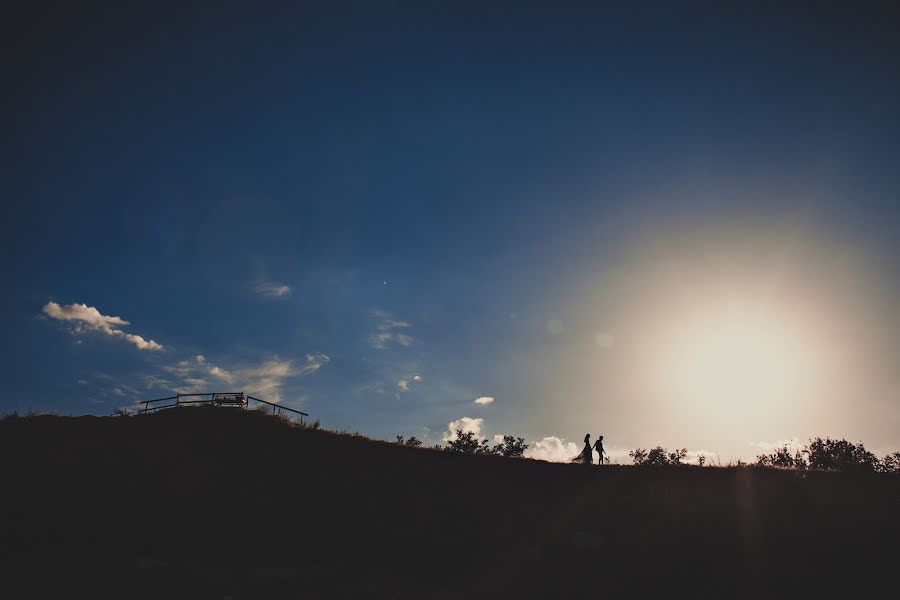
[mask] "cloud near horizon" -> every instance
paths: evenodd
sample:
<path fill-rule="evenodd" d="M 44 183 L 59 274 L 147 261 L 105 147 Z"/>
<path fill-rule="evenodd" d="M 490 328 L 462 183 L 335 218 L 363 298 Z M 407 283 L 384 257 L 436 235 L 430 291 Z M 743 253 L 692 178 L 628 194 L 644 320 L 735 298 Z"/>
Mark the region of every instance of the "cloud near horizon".
<path fill-rule="evenodd" d="M 480 438 L 484 424 L 484 418 L 479 418 L 462 417 L 448 424 L 448 429 L 443 435 L 443 441 L 448 442 L 457 439 L 457 430 L 464 432 L 472 432 L 475 436 Z"/>
<path fill-rule="evenodd" d="M 568 462 L 579 453 L 578 446 L 572 442 L 567 442 L 555 436 L 547 436 L 536 442 L 533 442 L 523 455 L 527 458 L 536 459 L 551 462 Z"/>
<path fill-rule="evenodd" d="M 484 406 L 492 403 L 496 400 L 494 397 L 487 396 L 483 396 L 474 400 L 474 404 Z"/>
<path fill-rule="evenodd" d="M 118 316 L 108 316 L 101 314 L 97 308 L 82 304 L 75 303 L 63 306 L 55 302 L 50 301 L 42 308 L 42 312 L 53 319 L 69 323 L 74 333 L 80 333 L 84 331 L 98 331 L 114 337 L 121 338 L 134 345 L 140 350 L 160 351 L 165 350 L 163 346 L 153 340 L 148 340 L 139 335 L 126 332 L 119 328 L 131 324 Z"/>

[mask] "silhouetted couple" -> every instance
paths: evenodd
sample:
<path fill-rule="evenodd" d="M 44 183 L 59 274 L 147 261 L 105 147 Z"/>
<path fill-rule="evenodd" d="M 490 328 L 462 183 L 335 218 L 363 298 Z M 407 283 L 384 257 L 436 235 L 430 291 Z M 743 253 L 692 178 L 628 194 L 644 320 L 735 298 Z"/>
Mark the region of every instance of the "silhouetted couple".
<path fill-rule="evenodd" d="M 573 462 L 578 462 L 580 461 L 587 465 L 593 464 L 593 451 L 596 450 L 599 455 L 598 465 L 602 465 L 604 462 L 604 450 L 602 442 L 604 436 L 600 435 L 592 447 L 590 440 L 590 434 L 586 434 L 584 438 L 584 448 L 581 454 L 573 459 Z"/>

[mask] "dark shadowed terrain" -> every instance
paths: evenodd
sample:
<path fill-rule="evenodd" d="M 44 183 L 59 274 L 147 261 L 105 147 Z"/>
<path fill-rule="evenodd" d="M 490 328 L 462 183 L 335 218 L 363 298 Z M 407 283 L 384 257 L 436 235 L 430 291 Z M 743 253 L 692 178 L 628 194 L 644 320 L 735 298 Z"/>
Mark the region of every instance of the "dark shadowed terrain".
<path fill-rule="evenodd" d="M 9 418 L 0 423 L 2 462 L 2 570 L 0 597 L 241 598 L 424 598 L 637 597 L 649 594 L 704 597 L 799 597 L 868 594 L 897 581 L 900 476 L 820 472 L 801 477 L 790 471 L 743 468 L 597 468 L 494 457 L 466 456 L 377 442 L 359 437 L 295 428 L 259 413 L 197 408 L 129 418 L 55 417 Z"/>

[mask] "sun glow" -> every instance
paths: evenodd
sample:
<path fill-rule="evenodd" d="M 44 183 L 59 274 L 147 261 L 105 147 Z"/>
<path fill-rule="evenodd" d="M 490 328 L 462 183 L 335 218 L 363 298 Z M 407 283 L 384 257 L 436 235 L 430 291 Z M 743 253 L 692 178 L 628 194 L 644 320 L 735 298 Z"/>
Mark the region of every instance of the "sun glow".
<path fill-rule="evenodd" d="M 870 416 L 860 411 L 857 403 L 884 404 L 897 387 L 891 331 L 883 325 L 891 320 L 894 292 L 878 278 L 875 266 L 837 242 L 834 236 L 740 227 L 714 227 L 643 240 L 606 272 L 576 318 L 567 320 L 566 332 L 584 332 L 579 345 L 559 358 L 560 388 L 577 398 L 580 391 L 599 419 L 614 422 L 631 443 L 691 443 L 744 457 L 752 441 L 785 439 L 834 431 L 846 435 Z M 615 343 L 600 347 L 594 338 L 597 331 L 608 332 Z M 889 422 L 878 422 L 888 432 Z"/>
<path fill-rule="evenodd" d="M 662 332 L 658 368 L 660 393 L 687 413 L 700 414 L 705 418 L 738 419 L 763 414 L 770 418 L 788 412 L 811 393 L 816 381 L 816 363 L 820 353 L 808 334 L 799 330 L 798 324 L 776 313 L 732 306 L 725 308 L 712 306 L 687 317 L 683 316 Z"/>

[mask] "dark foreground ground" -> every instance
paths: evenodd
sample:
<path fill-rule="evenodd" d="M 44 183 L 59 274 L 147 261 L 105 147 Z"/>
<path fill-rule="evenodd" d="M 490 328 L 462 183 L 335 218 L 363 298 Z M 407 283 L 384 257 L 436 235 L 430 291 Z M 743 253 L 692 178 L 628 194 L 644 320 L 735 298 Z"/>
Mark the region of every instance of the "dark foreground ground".
<path fill-rule="evenodd" d="M 217 409 L 181 409 L 154 415 L 128 418 L 38 416 L 0 422 L 1 490 L 0 597 L 119 598 L 491 598 L 763 597 L 895 596 L 900 575 L 900 477 L 817 472 L 800 479 L 793 472 L 742 468 L 681 468 L 672 470 L 551 464 L 535 461 L 453 455 L 318 431 L 295 429 L 264 415 Z"/>

